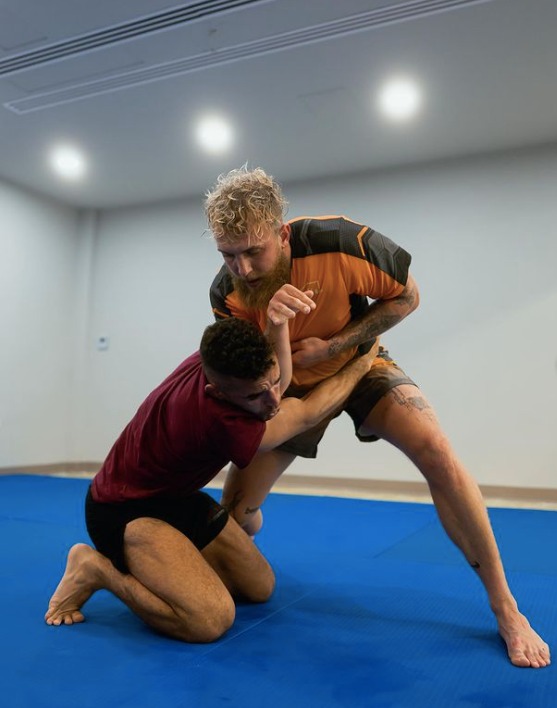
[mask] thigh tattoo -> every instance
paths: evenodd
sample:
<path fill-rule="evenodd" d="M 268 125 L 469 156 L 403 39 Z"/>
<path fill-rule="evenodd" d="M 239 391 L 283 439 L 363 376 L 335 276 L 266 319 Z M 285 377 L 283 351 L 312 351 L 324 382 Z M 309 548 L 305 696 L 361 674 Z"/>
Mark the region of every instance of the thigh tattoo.
<path fill-rule="evenodd" d="M 395 387 L 392 391 L 395 402 L 399 405 L 411 410 L 423 411 L 431 408 L 428 402 L 421 396 L 407 396 L 396 388 Z"/>

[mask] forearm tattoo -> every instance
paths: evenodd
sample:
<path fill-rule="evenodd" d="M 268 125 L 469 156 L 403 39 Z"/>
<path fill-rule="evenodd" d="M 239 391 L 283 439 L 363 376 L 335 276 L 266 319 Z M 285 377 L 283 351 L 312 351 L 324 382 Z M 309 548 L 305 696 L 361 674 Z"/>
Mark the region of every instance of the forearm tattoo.
<path fill-rule="evenodd" d="M 401 303 L 408 307 L 408 306 L 413 307 L 414 303 L 415 303 L 416 297 L 415 287 L 411 287 L 404 290 L 401 295 L 394 299 L 394 303 Z"/>
<path fill-rule="evenodd" d="M 328 349 L 329 357 L 333 358 L 345 350 L 371 340 L 387 331 L 397 324 L 413 310 L 416 300 L 416 292 L 415 287 L 408 287 L 398 297 L 387 300 L 374 302 L 363 316 L 346 327 L 344 331 L 330 340 Z M 393 308 L 400 307 L 400 313 L 393 313 Z M 389 309 L 390 313 L 384 312 L 385 308 Z"/>
<path fill-rule="evenodd" d="M 381 315 L 372 319 L 370 318 L 368 313 L 363 319 L 352 324 L 348 335 L 341 340 L 337 338 L 331 339 L 329 343 L 329 356 L 333 358 L 346 349 L 371 340 L 396 325 L 403 318 L 395 315 Z"/>

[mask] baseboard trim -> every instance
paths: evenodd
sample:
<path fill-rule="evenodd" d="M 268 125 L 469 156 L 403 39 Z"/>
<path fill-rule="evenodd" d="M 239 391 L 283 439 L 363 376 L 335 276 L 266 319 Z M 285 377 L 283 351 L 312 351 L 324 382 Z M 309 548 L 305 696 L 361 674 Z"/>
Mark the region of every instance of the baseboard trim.
<path fill-rule="evenodd" d="M 423 481 L 398 481 L 310 476 L 306 475 L 285 474 L 274 487 L 274 491 L 284 493 L 394 500 L 405 500 L 431 502 L 431 498 L 427 484 Z M 557 488 L 514 487 L 491 485 L 479 485 L 487 504 L 493 506 L 520 506 L 553 509 L 557 507 Z M 0 467 L 0 475 L 19 474 L 28 474 L 92 478 L 101 466 L 99 462 L 67 462 L 40 465 Z M 226 474 L 222 470 L 208 486 L 212 488 L 222 488 Z"/>
<path fill-rule="evenodd" d="M 100 469 L 102 463 L 96 462 L 61 462 L 59 463 L 54 463 L 35 465 L 20 466 L 0 467 L 0 475 L 26 474 L 47 475 L 54 475 L 66 473 L 73 475 L 79 475 L 80 474 L 92 476 Z"/>

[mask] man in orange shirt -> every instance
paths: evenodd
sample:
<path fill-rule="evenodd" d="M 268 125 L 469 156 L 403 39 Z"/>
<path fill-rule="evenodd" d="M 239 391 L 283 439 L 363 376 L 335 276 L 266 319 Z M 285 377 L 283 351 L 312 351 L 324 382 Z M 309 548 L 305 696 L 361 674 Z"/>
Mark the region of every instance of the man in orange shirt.
<path fill-rule="evenodd" d="M 418 286 L 409 272 L 410 255 L 386 237 L 369 227 L 339 216 L 304 217 L 284 222 L 285 201 L 278 183 L 262 170 L 242 168 L 221 176 L 206 198 L 207 219 L 225 264 L 211 285 L 210 298 L 216 318 L 237 317 L 251 320 L 263 329 L 267 302 L 287 283 L 303 291 L 312 291 L 316 307 L 306 318 L 293 318 L 290 323 L 293 375 L 287 395 L 304 396 L 318 382 L 334 374 L 344 363 L 410 314 L 419 304 Z M 393 361 L 382 347 L 372 367 L 343 406 L 354 421 L 356 436 L 362 441 L 386 440 L 403 452 L 416 466 L 427 481 L 441 522 L 450 538 L 458 546 L 483 583 L 513 665 L 538 668 L 550 664 L 549 648 L 520 612 L 509 587 L 479 487 L 456 456 L 428 401 L 413 381 Z M 222 502 L 251 536 L 259 530 L 263 519 L 260 508 L 273 484 L 297 456 L 314 457 L 330 418 L 311 430 L 295 437 L 274 450 L 257 455 L 241 475 L 234 465 L 229 466 Z M 290 309 L 286 299 L 281 303 L 285 314 Z"/>

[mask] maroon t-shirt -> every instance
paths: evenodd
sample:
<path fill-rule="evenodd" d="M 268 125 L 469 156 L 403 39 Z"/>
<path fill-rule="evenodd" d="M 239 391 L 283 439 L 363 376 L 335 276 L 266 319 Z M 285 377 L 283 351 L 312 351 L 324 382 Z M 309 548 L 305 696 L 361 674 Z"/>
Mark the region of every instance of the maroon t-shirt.
<path fill-rule="evenodd" d="M 208 396 L 205 391 L 207 380 L 202 369 L 200 355 L 196 352 L 182 363 L 147 397 L 115 443 L 103 465 L 92 482 L 92 496 L 97 501 L 111 503 L 157 495 L 188 494 L 200 489 L 231 461 L 241 468 L 247 466 L 255 455 L 265 431 L 266 423 L 235 406 Z"/>

